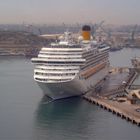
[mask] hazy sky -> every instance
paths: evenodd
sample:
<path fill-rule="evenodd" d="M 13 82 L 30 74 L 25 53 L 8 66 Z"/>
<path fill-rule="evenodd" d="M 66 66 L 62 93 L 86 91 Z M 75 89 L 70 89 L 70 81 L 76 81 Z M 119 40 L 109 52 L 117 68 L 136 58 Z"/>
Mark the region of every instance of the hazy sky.
<path fill-rule="evenodd" d="M 105 19 L 106 23 L 116 24 L 140 24 L 140 0 L 0 0 L 0 24 L 7 23 L 23 23 L 21 22 L 30 23 L 41 23 L 45 24 L 50 23 L 61 23 L 63 22 L 68 23 L 72 23 L 83 22 L 81 23 L 90 22 L 99 22 Z"/>

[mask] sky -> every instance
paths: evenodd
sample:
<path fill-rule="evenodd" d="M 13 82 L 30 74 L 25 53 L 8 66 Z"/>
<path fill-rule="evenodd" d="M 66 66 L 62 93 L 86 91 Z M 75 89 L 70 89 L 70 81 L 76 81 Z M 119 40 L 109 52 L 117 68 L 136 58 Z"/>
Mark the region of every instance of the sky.
<path fill-rule="evenodd" d="M 45 24 L 57 24 L 64 23 L 68 24 L 81 23 L 91 23 L 99 22 L 104 20 L 106 23 L 111 24 L 124 24 L 140 24 L 140 0 L 0 0 L 0 24 L 12 24 L 17 23 L 19 24 L 24 22 L 24 23 Z"/>

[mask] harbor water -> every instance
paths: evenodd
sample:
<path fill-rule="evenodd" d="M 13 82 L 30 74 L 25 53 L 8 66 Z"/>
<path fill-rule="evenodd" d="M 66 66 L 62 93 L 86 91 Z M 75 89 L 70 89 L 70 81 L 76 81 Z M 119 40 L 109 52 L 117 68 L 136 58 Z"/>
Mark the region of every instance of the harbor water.
<path fill-rule="evenodd" d="M 0 60 L 0 140 L 48 140 L 86 140 L 126 140 L 139 139 L 140 135 L 140 127 L 136 126 L 131 123 L 121 119 L 121 118 L 96 106 L 91 104 L 79 97 L 72 98 L 51 102 L 45 98 L 44 98 L 41 90 L 38 86 L 33 79 L 33 71 L 34 67 L 31 63 L 30 59 L 18 57 L 2 57 L 1 55 Z M 110 53 L 110 62 L 112 66 L 131 66 L 130 59 L 136 56 L 140 56 L 140 50 L 136 49 L 122 49 L 122 50 Z M 135 80 L 135 84 L 140 84 L 140 77 Z"/>

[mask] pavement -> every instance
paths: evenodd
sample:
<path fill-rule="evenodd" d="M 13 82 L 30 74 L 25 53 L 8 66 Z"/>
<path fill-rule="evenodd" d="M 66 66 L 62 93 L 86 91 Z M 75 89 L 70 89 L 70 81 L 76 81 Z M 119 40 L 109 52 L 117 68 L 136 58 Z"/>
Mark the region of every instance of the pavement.
<path fill-rule="evenodd" d="M 117 70 L 113 70 L 113 72 L 109 73 L 105 80 L 98 85 L 99 86 L 103 87 L 102 88 L 101 92 L 100 90 L 100 95 L 104 95 L 109 94 L 107 93 L 113 90 L 118 89 L 125 84 L 127 83 L 125 82 L 129 79 L 129 75 L 130 75 L 128 70 L 122 71 L 124 72 L 120 71 L 118 70 L 120 69 L 115 69 Z"/>

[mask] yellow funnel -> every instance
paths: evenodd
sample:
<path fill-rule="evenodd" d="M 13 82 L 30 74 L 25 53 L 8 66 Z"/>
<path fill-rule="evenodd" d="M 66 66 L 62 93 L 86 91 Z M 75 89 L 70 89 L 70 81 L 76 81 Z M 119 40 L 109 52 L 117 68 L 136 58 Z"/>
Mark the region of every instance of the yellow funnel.
<path fill-rule="evenodd" d="M 91 34 L 91 30 L 90 26 L 86 25 L 84 25 L 82 29 L 82 34 L 83 40 L 90 40 Z"/>

